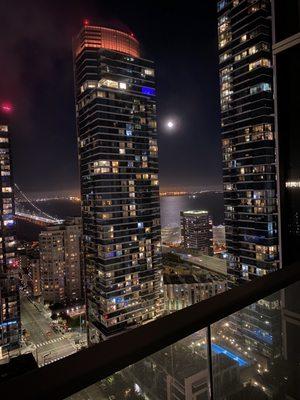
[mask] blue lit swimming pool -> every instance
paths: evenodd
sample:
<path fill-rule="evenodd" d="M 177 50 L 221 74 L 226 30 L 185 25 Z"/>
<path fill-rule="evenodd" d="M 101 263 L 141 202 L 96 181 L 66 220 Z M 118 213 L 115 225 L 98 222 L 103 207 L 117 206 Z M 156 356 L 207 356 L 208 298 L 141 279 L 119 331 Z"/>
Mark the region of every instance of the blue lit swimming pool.
<path fill-rule="evenodd" d="M 247 366 L 248 364 L 248 362 L 240 357 L 236 354 L 218 345 L 213 343 L 212 346 L 212 351 L 217 354 L 223 354 L 235 361 L 240 365 L 238 366 Z"/>

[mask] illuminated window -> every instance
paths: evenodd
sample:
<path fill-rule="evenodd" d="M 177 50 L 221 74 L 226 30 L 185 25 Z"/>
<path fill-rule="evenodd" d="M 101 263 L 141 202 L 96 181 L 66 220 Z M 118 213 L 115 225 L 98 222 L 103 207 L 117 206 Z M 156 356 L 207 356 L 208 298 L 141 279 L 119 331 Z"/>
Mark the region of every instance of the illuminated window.
<path fill-rule="evenodd" d="M 100 173 L 109 173 L 111 171 L 110 168 L 105 167 L 101 167 L 103 168 L 100 168 Z"/>
<path fill-rule="evenodd" d="M 97 166 L 110 166 L 110 161 L 104 160 L 101 160 L 97 161 L 93 163 L 94 167 Z"/>
<path fill-rule="evenodd" d="M 119 86 L 118 82 L 112 80 L 106 79 L 101 79 L 99 82 L 99 86 L 104 86 L 116 89 L 120 88 L 119 87 Z"/>
<path fill-rule="evenodd" d="M 228 0 L 220 0 L 217 5 L 217 10 L 220 11 L 226 7 L 229 2 Z"/>
<path fill-rule="evenodd" d="M 142 94 L 146 95 L 155 96 L 155 95 L 156 92 L 154 88 L 148 87 L 144 87 L 144 85 L 141 89 Z"/>
<path fill-rule="evenodd" d="M 87 90 L 88 89 L 96 88 L 97 86 L 97 82 L 95 81 L 86 81 L 80 88 L 81 93 Z"/>
<path fill-rule="evenodd" d="M 232 54 L 229 50 L 228 52 L 226 52 L 220 55 L 220 63 L 222 63 L 232 56 Z"/>
<path fill-rule="evenodd" d="M 224 47 L 231 41 L 232 37 L 231 32 L 226 31 L 228 32 L 223 33 L 220 35 L 219 36 L 219 48 L 223 48 Z"/>
<path fill-rule="evenodd" d="M 249 64 L 249 69 L 250 71 L 256 68 L 261 67 L 271 67 L 271 61 L 268 59 L 261 59 L 259 60 Z"/>
<path fill-rule="evenodd" d="M 261 83 L 259 84 L 254 86 L 250 88 L 250 93 L 251 95 L 254 94 L 261 92 L 267 92 L 272 90 L 271 85 L 270 83 Z"/>
<path fill-rule="evenodd" d="M 146 68 L 148 69 L 144 69 L 144 73 L 145 75 L 154 76 L 154 69 Z"/>
<path fill-rule="evenodd" d="M 6 220 L 2 223 L 4 223 L 4 226 L 9 226 L 14 224 L 14 222 L 11 218 L 10 220 Z"/>
<path fill-rule="evenodd" d="M 126 83 L 120 82 L 119 85 L 120 90 L 121 89 L 125 89 L 126 91 L 127 87 Z"/>
<path fill-rule="evenodd" d="M 112 218 L 112 213 L 102 213 L 101 215 L 100 213 L 100 218 L 104 219 L 108 219 Z"/>

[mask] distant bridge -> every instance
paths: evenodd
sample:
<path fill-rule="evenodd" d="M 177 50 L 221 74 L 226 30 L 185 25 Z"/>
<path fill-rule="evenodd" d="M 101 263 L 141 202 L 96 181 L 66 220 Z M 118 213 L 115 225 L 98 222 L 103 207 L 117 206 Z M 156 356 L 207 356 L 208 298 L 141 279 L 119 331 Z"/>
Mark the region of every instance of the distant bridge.
<path fill-rule="evenodd" d="M 63 223 L 63 220 L 52 216 L 45 212 L 35 205 L 33 201 L 29 199 L 27 195 L 21 190 L 17 184 L 15 184 L 15 200 L 16 204 L 15 217 L 16 219 L 23 220 L 36 224 L 44 226 L 51 224 L 56 224 L 58 225 Z M 26 204 L 26 208 L 25 208 L 23 204 Z"/>

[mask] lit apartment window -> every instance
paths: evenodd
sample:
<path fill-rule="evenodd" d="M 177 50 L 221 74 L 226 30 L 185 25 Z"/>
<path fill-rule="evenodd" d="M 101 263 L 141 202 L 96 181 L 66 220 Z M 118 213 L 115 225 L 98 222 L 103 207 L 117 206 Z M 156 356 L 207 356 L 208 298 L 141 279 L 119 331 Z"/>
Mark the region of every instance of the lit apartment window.
<path fill-rule="evenodd" d="M 261 67 L 271 67 L 271 61 L 268 59 L 261 59 L 259 60 L 249 64 L 249 69 L 250 71 L 256 68 Z"/>
<path fill-rule="evenodd" d="M 99 82 L 99 86 L 105 86 L 111 88 L 118 89 L 119 87 L 119 83 L 115 81 L 107 79 L 101 79 Z"/>
<path fill-rule="evenodd" d="M 95 167 L 106 167 L 104 166 L 109 167 L 110 165 L 110 161 L 104 160 L 100 160 L 93 163 L 94 168 Z"/>
<path fill-rule="evenodd" d="M 232 55 L 231 51 L 227 51 L 229 52 L 226 52 L 220 55 L 220 63 L 222 63 L 226 61 L 226 60 L 232 56 Z"/>
<path fill-rule="evenodd" d="M 218 2 L 217 6 L 217 10 L 220 11 L 224 9 L 227 5 L 229 2 L 229 0 L 222 0 Z"/>
<path fill-rule="evenodd" d="M 254 94 L 261 92 L 267 92 L 272 90 L 271 85 L 272 84 L 266 83 L 261 83 L 259 84 L 254 86 L 250 88 L 250 93 L 251 95 Z"/>
<path fill-rule="evenodd" d="M 228 32 L 222 33 L 219 37 L 219 48 L 223 48 L 224 47 L 231 41 L 232 37 L 231 33 L 227 31 Z"/>
<path fill-rule="evenodd" d="M 144 70 L 144 74 L 150 76 L 154 76 L 154 70 L 149 68 L 145 69 Z"/>

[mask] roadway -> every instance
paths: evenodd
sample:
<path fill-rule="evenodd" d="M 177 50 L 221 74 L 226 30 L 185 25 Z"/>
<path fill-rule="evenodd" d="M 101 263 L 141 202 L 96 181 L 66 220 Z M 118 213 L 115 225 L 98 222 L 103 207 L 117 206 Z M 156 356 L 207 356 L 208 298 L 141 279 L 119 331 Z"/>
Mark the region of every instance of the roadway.
<path fill-rule="evenodd" d="M 36 345 L 40 343 L 44 342 L 51 338 L 59 337 L 61 335 L 54 332 L 51 327 L 51 320 L 44 315 L 44 311 L 42 305 L 37 304 L 29 299 L 27 296 L 21 293 L 21 316 L 22 328 L 29 332 L 30 335 L 29 340 Z M 46 334 L 50 331 L 50 335 Z"/>
<path fill-rule="evenodd" d="M 72 332 L 63 334 L 54 332 L 51 326 L 51 319 L 45 315 L 45 312 L 42 305 L 32 302 L 28 297 L 21 293 L 21 317 L 22 329 L 26 329 L 29 334 L 29 342 L 26 348 L 21 352 L 32 352 L 40 366 L 50 363 L 74 353 L 78 350 L 78 346 L 74 341 L 80 339 L 81 342 L 85 342 L 85 335 Z"/>

